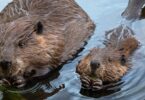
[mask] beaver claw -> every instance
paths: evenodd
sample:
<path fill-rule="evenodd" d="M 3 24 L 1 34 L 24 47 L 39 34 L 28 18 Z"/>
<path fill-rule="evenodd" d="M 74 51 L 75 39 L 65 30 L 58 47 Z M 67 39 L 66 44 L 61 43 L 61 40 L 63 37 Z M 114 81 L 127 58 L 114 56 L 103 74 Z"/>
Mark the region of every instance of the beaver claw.
<path fill-rule="evenodd" d="M 24 87 L 25 86 L 25 82 L 22 80 L 17 80 L 17 81 L 12 83 L 12 85 L 18 88 Z"/>
<path fill-rule="evenodd" d="M 82 87 L 85 88 L 93 90 L 98 90 L 102 89 L 103 82 L 101 81 L 103 80 L 98 79 L 92 80 L 91 78 L 91 80 L 85 76 L 84 76 L 79 79 L 81 79 Z"/>
<path fill-rule="evenodd" d="M 3 80 L 0 80 L 0 84 L 4 85 L 9 86 L 11 85 L 9 81 L 5 79 L 1 79 Z"/>

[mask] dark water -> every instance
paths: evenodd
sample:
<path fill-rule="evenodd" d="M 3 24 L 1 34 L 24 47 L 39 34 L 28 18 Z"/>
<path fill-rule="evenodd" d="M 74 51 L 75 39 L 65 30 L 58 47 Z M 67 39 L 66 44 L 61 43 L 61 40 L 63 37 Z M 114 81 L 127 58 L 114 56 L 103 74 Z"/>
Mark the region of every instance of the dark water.
<path fill-rule="evenodd" d="M 84 50 L 80 53 L 78 57 L 64 65 L 62 69 L 58 72 L 53 73 L 48 79 L 36 84 L 30 88 L 19 90 L 0 88 L 3 92 L 0 92 L 0 98 L 6 100 L 44 100 L 42 99 L 49 100 L 145 100 L 145 20 L 140 20 L 132 22 L 126 21 L 121 17 L 121 14 L 124 10 L 127 5 L 128 1 L 129 0 L 76 0 L 80 6 L 84 9 L 95 23 L 97 27 L 96 28 L 95 33 L 88 42 L 88 44 L 86 45 Z M 135 37 L 140 41 L 141 45 L 141 46 L 135 53 L 132 58 L 132 62 L 133 64 L 132 68 L 121 80 L 125 82 L 119 86 L 120 90 L 116 92 L 105 96 L 105 92 L 100 95 L 100 93 L 95 93 L 92 95 L 98 95 L 97 98 L 92 98 L 85 95 L 92 94 L 88 92 L 80 93 L 81 88 L 81 84 L 79 78 L 79 77 L 75 72 L 77 63 L 83 56 L 87 54 L 90 49 L 94 47 L 102 47 L 103 45 L 102 43 L 104 39 L 105 31 L 107 31 L 114 28 L 119 26 L 119 25 L 123 23 L 127 25 L 132 28 L 135 33 Z M 1 0 L 0 3 L 0 7 L 2 10 L 2 4 L 9 0 Z"/>

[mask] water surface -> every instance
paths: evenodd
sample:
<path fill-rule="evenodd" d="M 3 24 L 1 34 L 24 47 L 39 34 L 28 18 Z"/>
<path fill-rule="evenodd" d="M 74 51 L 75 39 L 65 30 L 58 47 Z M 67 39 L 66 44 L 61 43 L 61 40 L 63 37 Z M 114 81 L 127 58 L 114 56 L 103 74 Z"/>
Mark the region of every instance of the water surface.
<path fill-rule="evenodd" d="M 131 23 L 127 21 L 124 22 L 124 20 L 121 16 L 121 14 L 124 10 L 127 5 L 128 1 L 129 0 L 76 0 L 79 5 L 85 10 L 97 26 L 93 36 L 90 39 L 85 47 L 85 48 L 78 56 L 78 57 L 64 65 L 62 69 L 58 72 L 54 73 L 49 79 L 39 83 L 30 88 L 25 89 L 17 91 L 13 90 L 7 90 L 3 88 L 1 90 L 6 91 L 4 92 L 0 92 L 0 98 L 2 98 L 5 100 L 40 100 L 44 99 L 49 100 L 145 100 L 145 64 L 144 66 L 145 60 L 145 20 L 138 20 Z M 87 96 L 84 94 L 80 93 L 81 85 L 79 78 L 79 77 L 75 72 L 78 61 L 89 52 L 90 49 L 94 47 L 103 47 L 102 43 L 104 39 L 105 32 L 118 26 L 123 23 L 127 25 L 132 28 L 135 33 L 135 37 L 140 41 L 141 45 L 141 46 L 135 53 L 132 58 L 132 64 L 133 64 L 132 68 L 121 80 L 125 82 L 120 86 L 120 90 L 112 94 L 107 95 L 105 96 L 101 95 L 96 98 L 91 97 Z M 1 0 L 0 3 L 0 11 L 7 3 L 12 0 Z M 62 89 L 59 89 L 60 84 L 61 86 L 62 84 Z M 63 87 L 64 84 L 65 87 Z"/>

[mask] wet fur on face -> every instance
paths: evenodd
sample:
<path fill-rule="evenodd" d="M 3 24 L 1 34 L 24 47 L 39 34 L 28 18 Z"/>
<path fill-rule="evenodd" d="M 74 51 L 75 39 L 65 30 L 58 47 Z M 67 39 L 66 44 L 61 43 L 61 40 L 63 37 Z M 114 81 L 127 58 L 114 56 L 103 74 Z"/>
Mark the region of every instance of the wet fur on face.
<path fill-rule="evenodd" d="M 43 26 L 44 23 L 42 22 L 33 23 L 31 20 L 28 20 L 24 22 L 22 22 L 23 18 L 21 19 L 11 23 L 7 24 L 7 28 L 5 31 L 5 33 L 0 33 L 5 35 L 1 35 L 0 40 L 1 47 L 0 50 L 0 56 L 1 62 L 6 61 L 11 61 L 11 66 L 7 68 L 6 69 L 7 66 L 1 64 L 1 76 L 7 77 L 12 76 L 19 76 L 17 75 L 23 76 L 25 72 L 31 72 L 32 70 L 38 71 L 39 75 L 40 75 L 39 69 L 44 70 L 42 69 L 52 68 L 56 68 L 59 64 L 62 54 L 64 46 L 64 41 L 63 36 L 59 35 L 55 35 L 55 33 L 50 33 L 52 32 L 47 31 L 45 26 Z M 43 70 L 43 74 L 46 74 L 47 70 L 46 71 L 45 73 Z M 38 25 L 41 23 L 42 25 L 42 26 Z M 2 67 L 4 66 L 5 68 Z"/>
<path fill-rule="evenodd" d="M 125 58 L 126 62 L 127 63 L 123 64 L 121 62 L 122 56 L 120 52 L 119 54 L 119 51 L 109 48 L 96 48 L 92 49 L 88 55 L 80 62 L 77 68 L 77 72 L 80 74 L 88 75 L 93 77 L 93 76 L 102 80 L 103 81 L 116 81 L 120 79 L 122 75 L 123 76 L 127 71 L 129 66 L 127 59 L 128 58 Z M 99 65 L 95 65 L 97 63 L 99 63 Z M 96 67 L 98 68 L 91 68 L 94 67 L 92 66 Z M 93 63 L 95 64 L 93 65 L 92 63 Z"/>
<path fill-rule="evenodd" d="M 56 68 L 60 65 L 68 60 L 73 58 L 73 57 L 77 52 L 79 50 L 83 47 L 85 42 L 92 34 L 95 28 L 95 26 L 87 14 L 76 4 L 74 0 L 19 0 L 15 0 L 7 6 L 0 14 L 1 21 L 0 28 L 0 36 L 1 34 L 0 41 L 0 75 L 1 79 L 8 84 L 12 84 L 17 82 L 20 83 L 24 83 L 27 79 L 32 77 L 44 75 L 51 70 Z"/>
<path fill-rule="evenodd" d="M 135 49 L 137 49 L 139 42 L 132 36 L 134 35 L 129 35 L 125 33 L 124 34 L 125 37 L 122 37 L 122 39 L 118 41 L 119 37 L 118 38 L 117 33 L 113 33 L 113 35 L 111 31 L 111 35 L 107 40 L 106 38 L 105 47 L 103 48 L 94 48 L 81 60 L 77 66 L 76 72 L 79 73 L 82 83 L 83 84 L 88 85 L 85 87 L 89 88 L 93 83 L 92 82 L 97 85 L 101 85 L 101 86 L 105 83 L 109 83 L 118 81 L 127 73 L 131 66 L 130 59 L 131 55 Z M 99 79 L 99 83 L 98 83 L 94 81 L 98 81 Z M 100 82 L 101 81 L 103 82 Z"/>

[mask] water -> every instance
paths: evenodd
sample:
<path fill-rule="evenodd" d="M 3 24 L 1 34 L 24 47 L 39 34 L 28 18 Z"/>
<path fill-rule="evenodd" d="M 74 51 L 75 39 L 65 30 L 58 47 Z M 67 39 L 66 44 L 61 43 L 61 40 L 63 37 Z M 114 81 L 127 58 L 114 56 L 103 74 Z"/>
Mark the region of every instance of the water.
<path fill-rule="evenodd" d="M 88 42 L 88 44 L 86 45 L 84 50 L 80 53 L 78 57 L 64 65 L 62 69 L 58 72 L 53 73 L 48 79 L 38 83 L 31 87 L 20 90 L 0 88 L 4 92 L 0 92 L 0 99 L 9 100 L 43 100 L 41 99 L 50 100 L 145 100 L 145 68 L 144 64 L 145 60 L 145 26 L 145 20 L 140 20 L 132 22 L 126 21 L 121 17 L 121 14 L 124 10 L 127 5 L 128 1 L 129 0 L 76 0 L 80 6 L 84 9 L 95 23 L 97 27 L 96 28 L 95 33 Z M 105 32 L 109 30 L 117 27 L 122 24 L 124 24 L 132 28 L 135 33 L 135 37 L 139 40 L 141 44 L 140 48 L 136 51 L 132 58 L 132 62 L 133 64 L 132 69 L 121 79 L 125 82 L 120 86 L 120 91 L 115 92 L 115 93 L 104 96 L 102 95 L 98 96 L 98 98 L 89 97 L 84 94 L 80 93 L 81 85 L 79 78 L 79 77 L 75 72 L 78 61 L 89 52 L 90 49 L 94 47 L 101 47 L 105 46 L 102 43 L 104 39 L 105 33 Z M 7 3 L 12 0 L 1 0 L 0 3 L 0 11 Z"/>

